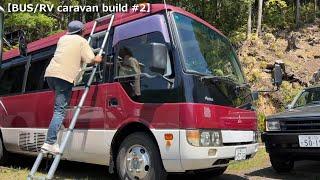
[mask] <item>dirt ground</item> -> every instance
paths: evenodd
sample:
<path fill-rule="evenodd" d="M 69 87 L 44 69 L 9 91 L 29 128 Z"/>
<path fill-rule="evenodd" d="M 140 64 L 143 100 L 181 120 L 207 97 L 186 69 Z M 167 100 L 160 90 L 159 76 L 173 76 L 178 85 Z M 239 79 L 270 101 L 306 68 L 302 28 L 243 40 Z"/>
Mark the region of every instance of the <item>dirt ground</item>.
<path fill-rule="evenodd" d="M 312 161 L 305 161 L 297 162 L 293 172 L 279 175 L 271 167 L 267 154 L 262 147 L 254 159 L 231 165 L 225 173 L 225 174 L 219 177 L 208 177 L 207 180 L 220 179 L 218 180 L 249 179 L 291 179 L 320 179 L 320 162 Z M 107 173 L 108 169 L 104 166 L 94 165 L 74 162 L 62 161 L 58 169 L 55 177 L 58 179 L 74 179 L 97 180 L 101 179 L 106 180 L 117 180 L 116 176 Z M 25 179 L 34 161 L 34 158 L 19 155 L 15 155 L 9 159 L 11 160 L 7 165 L 0 167 L 0 179 L 4 180 L 8 179 L 13 180 Z M 190 174 L 170 174 L 167 180 L 177 180 L 175 179 L 191 180 L 198 178 L 194 175 L 189 173 Z M 40 168 L 44 173 L 45 163 L 43 163 Z"/>

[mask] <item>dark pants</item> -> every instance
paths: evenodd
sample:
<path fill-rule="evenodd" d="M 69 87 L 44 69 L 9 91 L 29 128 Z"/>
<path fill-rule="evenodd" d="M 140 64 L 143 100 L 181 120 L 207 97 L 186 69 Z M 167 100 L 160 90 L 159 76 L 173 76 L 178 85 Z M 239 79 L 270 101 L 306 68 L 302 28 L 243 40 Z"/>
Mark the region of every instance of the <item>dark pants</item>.
<path fill-rule="evenodd" d="M 46 79 L 48 83 L 50 89 L 54 91 L 55 93 L 55 98 L 54 111 L 53 116 L 48 129 L 46 143 L 51 144 L 52 144 L 56 143 L 57 139 L 57 134 L 65 117 L 66 108 L 68 105 L 70 101 L 72 90 L 73 84 L 64 80 L 58 78 L 52 77 L 47 77 Z"/>

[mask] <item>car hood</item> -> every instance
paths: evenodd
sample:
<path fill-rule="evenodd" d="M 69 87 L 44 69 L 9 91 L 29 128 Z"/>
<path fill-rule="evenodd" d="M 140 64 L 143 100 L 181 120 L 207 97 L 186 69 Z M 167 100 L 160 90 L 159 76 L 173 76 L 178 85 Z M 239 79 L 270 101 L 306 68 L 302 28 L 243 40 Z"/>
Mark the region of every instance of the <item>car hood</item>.
<path fill-rule="evenodd" d="M 285 111 L 285 112 L 280 113 L 273 115 L 267 117 L 267 119 L 283 119 L 296 118 L 313 117 L 320 117 L 320 105 L 312 105 L 314 106 L 309 106 L 301 107 Z"/>

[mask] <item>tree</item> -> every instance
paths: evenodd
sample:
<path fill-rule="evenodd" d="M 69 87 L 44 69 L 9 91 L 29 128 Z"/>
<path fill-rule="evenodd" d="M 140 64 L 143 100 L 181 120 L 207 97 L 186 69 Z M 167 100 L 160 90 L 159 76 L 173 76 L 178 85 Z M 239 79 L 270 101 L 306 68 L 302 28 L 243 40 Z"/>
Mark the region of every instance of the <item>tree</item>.
<path fill-rule="evenodd" d="M 318 18 L 317 17 L 318 5 L 317 3 L 319 2 L 316 0 L 314 0 L 314 19 Z"/>
<path fill-rule="evenodd" d="M 257 33 L 258 37 L 261 32 L 261 28 L 262 18 L 262 14 L 263 0 L 259 0 L 258 7 L 258 14 L 257 29 Z"/>
<path fill-rule="evenodd" d="M 252 4 L 251 0 L 248 4 L 248 14 L 247 29 L 247 38 L 250 37 L 252 29 Z"/>
<path fill-rule="evenodd" d="M 83 12 L 81 14 L 81 19 L 84 24 L 86 21 L 86 14 L 87 13 Z M 86 4 L 86 0 L 81 0 L 81 5 L 85 6 Z"/>
<path fill-rule="evenodd" d="M 301 12 L 300 11 L 301 7 L 300 0 L 296 0 L 296 28 L 299 28 L 301 23 L 300 21 L 301 17 Z"/>

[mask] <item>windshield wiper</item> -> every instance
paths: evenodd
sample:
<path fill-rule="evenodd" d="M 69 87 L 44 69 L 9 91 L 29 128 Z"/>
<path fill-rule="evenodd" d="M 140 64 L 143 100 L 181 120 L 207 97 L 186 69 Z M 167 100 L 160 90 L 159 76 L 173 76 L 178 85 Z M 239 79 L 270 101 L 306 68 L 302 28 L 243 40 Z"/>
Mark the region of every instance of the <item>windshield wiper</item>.
<path fill-rule="evenodd" d="M 234 82 L 236 81 L 232 78 L 231 77 L 230 75 L 226 76 L 221 76 L 207 75 L 203 75 L 205 76 L 201 76 L 200 80 L 203 81 L 201 80 L 208 79 L 215 79 L 222 80 L 226 80 Z"/>
<path fill-rule="evenodd" d="M 247 88 L 249 87 L 249 84 L 247 83 L 239 84 L 236 80 L 231 77 L 231 75 L 223 76 L 222 76 L 207 75 L 203 76 L 200 79 L 201 81 L 205 79 L 211 79 L 222 80 L 231 82 L 235 84 L 236 84 L 236 88 L 237 90 Z"/>

